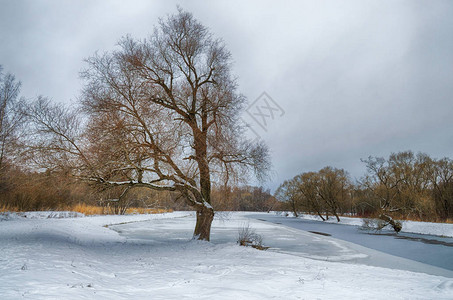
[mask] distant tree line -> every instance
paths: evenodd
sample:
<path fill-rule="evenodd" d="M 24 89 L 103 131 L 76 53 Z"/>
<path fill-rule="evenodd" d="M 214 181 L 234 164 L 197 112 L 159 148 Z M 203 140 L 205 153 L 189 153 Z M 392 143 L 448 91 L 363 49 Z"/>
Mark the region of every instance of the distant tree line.
<path fill-rule="evenodd" d="M 106 206 L 121 214 L 130 206 L 137 206 L 173 209 L 192 209 L 180 191 L 141 188 L 129 189 L 132 183 L 139 185 L 143 179 L 144 161 L 148 159 L 133 140 L 127 145 L 123 144 L 126 138 L 136 138 L 132 132 L 123 132 L 123 121 L 111 127 L 112 139 L 99 144 L 99 136 L 110 137 L 97 128 L 108 125 L 109 119 L 96 119 L 87 135 L 80 135 L 80 122 L 87 122 L 77 118 L 76 112 L 57 105 L 52 105 L 43 99 L 31 102 L 20 97 L 20 82 L 10 73 L 5 74 L 0 65 L 0 210 L 16 209 L 23 210 L 64 209 L 78 203 Z M 445 221 L 453 218 L 453 163 L 450 158 L 434 159 L 423 153 L 414 154 L 411 150 L 392 154 L 387 158 L 371 156 L 362 160 L 368 171 L 359 181 L 353 182 L 346 170 L 326 167 L 316 172 L 306 172 L 282 183 L 275 192 L 275 197 L 261 187 L 242 186 L 235 184 L 218 184 L 214 182 L 211 189 L 212 205 L 216 210 L 247 210 L 254 211 L 291 210 L 296 216 L 301 212 L 315 213 L 325 220 L 334 216 L 338 221 L 341 215 L 373 216 L 390 215 L 396 218 Z M 76 175 L 102 171 L 109 175 L 108 184 L 98 181 L 81 181 Z M 235 172 L 226 165 L 223 173 L 226 179 L 235 177 Z M 85 157 L 78 147 L 78 142 L 90 144 L 85 150 L 89 157 Z M 248 163 L 247 158 L 240 155 L 230 157 L 232 162 L 238 161 Z M 90 165 L 84 159 L 98 162 L 97 166 Z M 125 167 L 120 164 L 124 161 L 132 165 Z M 131 181 L 132 176 L 138 177 L 136 181 Z"/>
<path fill-rule="evenodd" d="M 193 210 L 190 206 L 174 192 L 164 191 L 155 191 L 144 188 L 137 188 L 123 195 L 123 189 L 116 187 L 106 189 L 94 184 L 79 181 L 68 174 L 48 170 L 43 172 L 30 172 L 16 166 L 9 165 L 0 171 L 0 210 L 25 211 L 56 210 L 66 210 L 81 204 L 104 207 L 111 213 L 124 214 L 128 208 L 133 207 L 170 210 Z M 279 210 L 281 203 L 269 191 L 261 187 L 246 186 L 226 187 L 218 187 L 214 186 L 212 192 L 214 208 L 218 211 L 262 211 Z"/>
<path fill-rule="evenodd" d="M 213 202 L 216 210 L 221 211 L 262 211 L 267 212 L 275 210 L 280 210 L 281 203 L 272 195 L 269 189 L 264 189 L 263 187 L 247 186 L 237 186 L 233 187 L 229 186 L 223 186 L 221 187 L 216 187 L 213 191 Z"/>
<path fill-rule="evenodd" d="M 292 211 L 297 216 L 301 211 L 316 214 L 324 220 L 333 215 L 338 221 L 341 215 L 354 215 L 367 217 L 390 216 L 401 219 L 413 219 L 431 221 L 445 221 L 453 218 L 453 162 L 450 158 L 434 159 L 423 153 L 414 154 L 411 150 L 397 153 L 393 153 L 387 158 L 371 156 L 362 160 L 366 166 L 367 172 L 359 181 L 353 182 L 345 170 L 331 167 L 326 167 L 317 172 L 306 172 L 282 183 L 275 192 L 276 198 L 284 203 L 285 209 Z"/>

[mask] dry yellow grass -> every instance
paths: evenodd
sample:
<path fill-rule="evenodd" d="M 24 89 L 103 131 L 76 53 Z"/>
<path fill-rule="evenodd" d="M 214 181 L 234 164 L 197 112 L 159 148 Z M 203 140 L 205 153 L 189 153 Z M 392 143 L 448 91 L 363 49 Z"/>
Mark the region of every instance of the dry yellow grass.
<path fill-rule="evenodd" d="M 88 205 L 81 203 L 83 204 L 78 204 L 74 206 L 67 209 L 68 210 L 82 213 L 86 215 L 93 215 L 114 214 L 113 208 Z M 126 210 L 126 214 L 155 214 L 159 213 L 172 212 L 172 210 L 158 209 L 151 209 L 135 207 L 131 207 Z"/>
<path fill-rule="evenodd" d="M 1 206 L 0 207 L 0 213 L 3 212 L 15 212 L 19 211 L 17 207 L 12 207 L 4 205 L 3 205 Z"/>
<path fill-rule="evenodd" d="M 138 208 L 133 207 L 127 209 L 126 214 L 155 214 L 162 213 L 171 212 L 174 210 L 156 209 Z"/>
<path fill-rule="evenodd" d="M 89 205 L 82 203 L 80 203 L 73 206 L 74 207 L 69 207 L 66 209 L 64 210 L 68 210 L 85 214 L 86 215 L 99 215 L 106 214 L 104 208 L 102 207 Z"/>

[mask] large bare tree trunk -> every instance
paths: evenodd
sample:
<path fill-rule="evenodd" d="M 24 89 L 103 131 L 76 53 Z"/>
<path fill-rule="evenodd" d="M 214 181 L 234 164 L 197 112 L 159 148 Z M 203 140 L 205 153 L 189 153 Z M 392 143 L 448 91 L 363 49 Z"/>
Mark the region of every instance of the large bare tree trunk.
<path fill-rule="evenodd" d="M 194 232 L 194 239 L 210 241 L 210 236 L 211 226 L 214 216 L 214 209 L 210 208 L 203 207 L 197 210 L 197 215 L 196 224 Z"/>
<path fill-rule="evenodd" d="M 194 232 L 194 239 L 210 241 L 210 234 L 211 226 L 214 216 L 214 211 L 211 206 L 211 181 L 210 172 L 207 155 L 207 136 L 205 131 L 200 131 L 196 125 L 196 121 L 192 126 L 193 130 L 195 150 L 200 174 L 200 190 L 203 201 L 205 201 L 201 207 L 197 208 L 197 217 L 196 226 Z M 203 127 L 205 127 L 206 119 L 204 114 L 202 120 Z"/>

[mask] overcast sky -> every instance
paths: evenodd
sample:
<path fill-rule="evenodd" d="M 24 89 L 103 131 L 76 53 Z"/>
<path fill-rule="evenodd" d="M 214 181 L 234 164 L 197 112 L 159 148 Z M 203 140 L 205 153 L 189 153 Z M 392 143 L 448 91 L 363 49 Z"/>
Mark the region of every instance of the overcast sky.
<path fill-rule="evenodd" d="M 120 37 L 127 34 L 137 38 L 146 38 L 159 18 L 176 11 L 176 4 L 191 12 L 218 37 L 223 38 L 235 59 L 234 72 L 238 77 L 239 88 L 252 104 L 264 91 L 285 111 L 284 115 L 267 121 L 266 132 L 245 115 L 255 130 L 271 149 L 275 174 L 267 186 L 274 189 L 284 180 L 306 171 L 315 171 L 327 165 L 347 169 L 353 178 L 360 178 L 366 170 L 360 160 L 369 156 L 387 156 L 392 152 L 408 150 L 425 152 L 436 158 L 453 157 L 453 1 L 362 1 L 133 1 L 73 1 L 66 0 L 40 1 L 0 0 L 0 62 L 5 71 L 13 73 L 22 83 L 22 95 L 28 98 L 44 95 L 56 101 L 68 103 L 77 99 L 81 88 L 79 72 L 84 66 L 83 59 L 99 52 L 112 50 Z"/>

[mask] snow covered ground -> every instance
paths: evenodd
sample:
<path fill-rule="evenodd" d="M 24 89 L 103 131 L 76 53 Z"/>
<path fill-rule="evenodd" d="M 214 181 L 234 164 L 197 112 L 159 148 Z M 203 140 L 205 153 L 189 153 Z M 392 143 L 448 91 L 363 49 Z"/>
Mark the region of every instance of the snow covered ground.
<path fill-rule="evenodd" d="M 67 218 L 48 218 L 45 214 L 36 218 L 16 216 L 3 217 L 0 222 L 0 299 L 223 299 L 449 299 L 453 297 L 453 279 L 440 276 L 349 263 L 351 257 L 367 255 L 355 249 L 349 249 L 347 244 L 324 237 L 290 229 L 280 225 L 248 219 L 245 213 L 220 214 L 213 224 L 212 243 L 190 240 L 195 220 L 192 213 L 177 212 L 159 215 L 107 216 Z M 304 243 L 305 248 L 316 242 L 327 248 L 338 247 L 338 262 L 322 260 L 273 251 L 262 251 L 238 246 L 235 241 L 239 227 L 247 223 L 266 239 L 279 239 L 288 243 Z"/>

